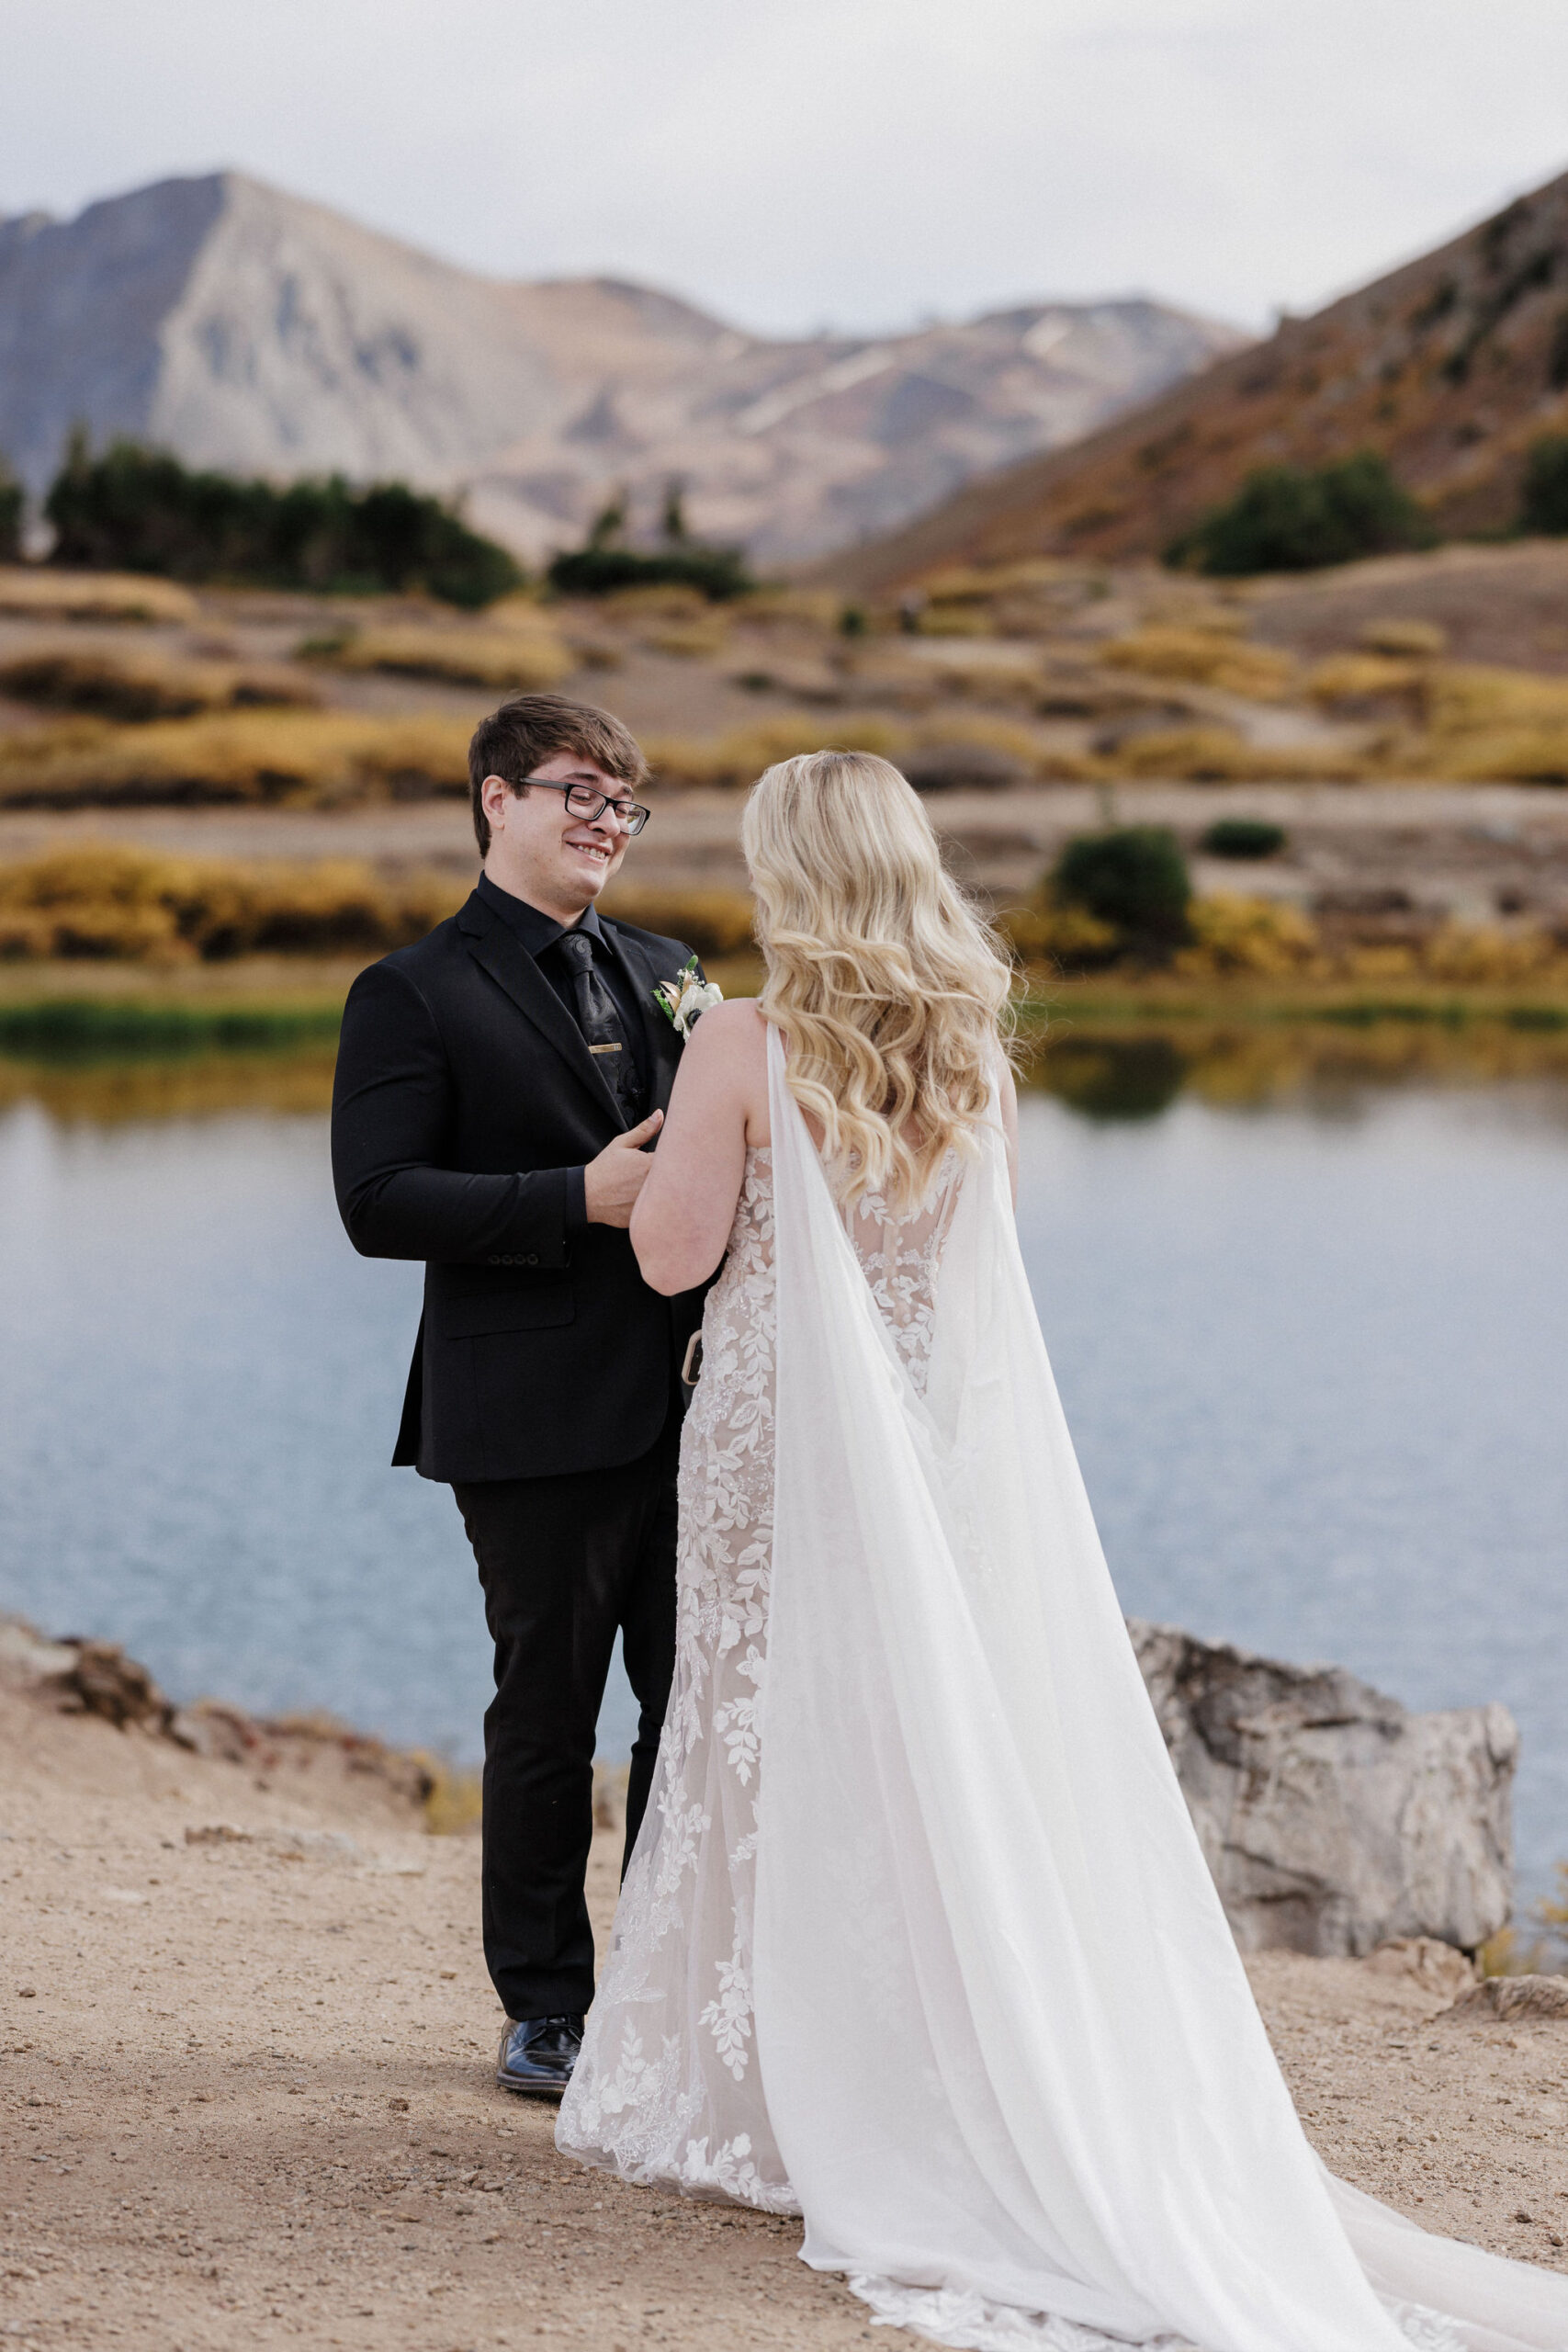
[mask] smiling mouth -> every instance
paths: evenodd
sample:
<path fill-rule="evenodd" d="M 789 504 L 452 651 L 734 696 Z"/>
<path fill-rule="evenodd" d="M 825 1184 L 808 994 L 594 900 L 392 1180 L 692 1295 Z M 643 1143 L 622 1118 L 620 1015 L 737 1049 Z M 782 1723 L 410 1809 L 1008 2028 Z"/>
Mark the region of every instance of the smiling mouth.
<path fill-rule="evenodd" d="M 597 840 L 581 840 L 568 841 L 566 847 L 593 859 L 598 863 L 606 865 L 613 861 L 614 852 L 610 846 Z"/>

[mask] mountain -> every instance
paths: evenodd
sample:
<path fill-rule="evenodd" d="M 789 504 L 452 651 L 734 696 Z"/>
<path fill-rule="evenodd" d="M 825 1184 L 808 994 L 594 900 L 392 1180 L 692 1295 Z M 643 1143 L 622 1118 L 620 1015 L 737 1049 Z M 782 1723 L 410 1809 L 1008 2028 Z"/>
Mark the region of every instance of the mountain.
<path fill-rule="evenodd" d="M 969 484 L 953 499 L 881 543 L 836 560 L 832 576 L 853 592 L 879 594 L 946 564 L 1055 555 L 1119 558 L 1156 554 L 1209 507 L 1230 497 L 1248 471 L 1269 463 L 1316 466 L 1366 448 L 1379 451 L 1449 536 L 1506 528 L 1517 511 L 1524 453 L 1540 434 L 1568 431 L 1568 174 L 1450 243 L 1305 319 L 1284 319 L 1273 337 L 1234 355 L 1076 444 Z"/>
<path fill-rule="evenodd" d="M 1235 331 L 1145 300 L 1032 305 L 889 337 L 752 338 L 668 294 L 607 278 L 509 284 L 460 270 L 320 207 L 233 173 L 168 181 L 93 205 L 70 222 L 34 213 L 0 222 L 0 447 L 36 492 L 51 479 L 70 425 L 85 421 L 96 441 L 119 432 L 173 447 L 186 461 L 282 475 L 330 469 L 467 492 L 473 519 L 530 556 L 575 541 L 608 494 L 629 484 L 634 524 L 652 524 L 671 476 L 684 479 L 691 524 L 774 562 L 824 552 L 897 526 L 979 472 L 1076 437 L 1237 345 Z"/>

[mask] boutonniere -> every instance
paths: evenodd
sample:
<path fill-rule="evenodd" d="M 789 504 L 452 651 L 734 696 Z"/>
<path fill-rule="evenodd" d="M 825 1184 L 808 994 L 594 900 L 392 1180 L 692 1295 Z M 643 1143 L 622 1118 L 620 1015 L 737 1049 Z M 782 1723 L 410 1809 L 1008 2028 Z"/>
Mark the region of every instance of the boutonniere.
<path fill-rule="evenodd" d="M 653 992 L 654 1001 L 684 1041 L 698 1019 L 704 1012 L 723 1001 L 721 989 L 714 983 L 703 980 L 698 975 L 697 957 L 694 953 L 673 979 L 660 983 Z"/>

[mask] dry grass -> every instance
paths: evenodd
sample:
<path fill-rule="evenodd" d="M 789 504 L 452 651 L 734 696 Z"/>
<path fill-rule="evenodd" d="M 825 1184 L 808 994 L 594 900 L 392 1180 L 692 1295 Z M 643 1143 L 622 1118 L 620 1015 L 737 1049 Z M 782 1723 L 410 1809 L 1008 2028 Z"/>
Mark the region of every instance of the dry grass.
<path fill-rule="evenodd" d="M 325 807 L 379 797 L 412 797 L 468 792 L 468 723 L 435 716 L 387 719 L 351 712 L 255 712 L 152 723 L 67 740 L 57 730 L 45 739 L 19 737 L 0 743 L 0 806 L 53 808 L 234 802 Z"/>
<path fill-rule="evenodd" d="M 1295 681 L 1295 664 L 1288 655 L 1239 639 L 1228 621 L 1225 626 L 1154 625 L 1110 640 L 1100 649 L 1100 660 L 1109 666 L 1159 680 L 1207 686 L 1252 699 L 1275 702 L 1288 695 Z"/>
<path fill-rule="evenodd" d="M 408 627 L 349 632 L 328 638 L 304 640 L 299 657 L 342 670 L 376 673 L 531 692 L 547 691 L 559 684 L 578 665 L 578 657 L 535 606 L 524 608 L 533 617 L 508 628 L 473 628 Z"/>
<path fill-rule="evenodd" d="M 895 760 L 907 741 L 907 731 L 877 715 L 816 717 L 803 715 L 763 721 L 712 739 L 648 736 L 643 745 L 657 782 L 689 786 L 748 786 L 768 766 L 779 761 L 827 747 L 865 751 Z"/>
<path fill-rule="evenodd" d="M 920 749 L 970 745 L 995 752 L 1017 763 L 1026 775 L 1036 780 L 1072 781 L 1093 779 L 1101 772 L 1097 761 L 1045 739 L 1022 723 L 998 716 L 964 710 L 937 718 L 927 719 L 915 729 L 914 740 Z"/>
<path fill-rule="evenodd" d="M 198 608 L 195 597 L 174 583 L 132 574 L 80 573 L 29 567 L 0 567 L 0 616 L 38 619 L 186 624 L 195 619 Z"/>
<path fill-rule="evenodd" d="M 1130 736 L 1107 758 L 1104 773 L 1132 778 L 1167 778 L 1197 782 L 1350 781 L 1370 772 L 1366 758 L 1337 745 L 1259 745 L 1224 727 L 1191 727 L 1152 730 Z"/>
<path fill-rule="evenodd" d="M 1321 956 L 1316 926 L 1296 908 L 1236 893 L 1220 893 L 1194 901 L 1190 913 L 1191 944 L 1178 954 L 1173 968 L 1189 976 L 1231 975 L 1281 976 L 1309 969 Z"/>
<path fill-rule="evenodd" d="M 107 843 L 78 846 L 0 868 L 0 956 L 129 959 L 167 965 L 263 954 L 380 953 L 419 938 L 462 903 L 468 886 L 446 875 L 416 875 L 391 883 L 357 861 L 327 861 L 308 865 L 268 865 L 175 858 Z"/>
<path fill-rule="evenodd" d="M 0 664 L 0 695 L 41 707 L 74 711 L 130 723 L 191 716 L 220 709 L 262 707 L 316 707 L 321 698 L 312 684 L 289 668 L 175 659 L 149 650 L 127 653 L 93 647 L 51 644 L 37 646 Z"/>
<path fill-rule="evenodd" d="M 1373 618 L 1359 630 L 1359 644 L 1369 652 L 1398 658 L 1437 659 L 1446 651 L 1449 640 L 1447 631 L 1440 624 L 1417 618 L 1390 616 Z"/>
<path fill-rule="evenodd" d="M 468 886 L 445 875 L 416 875 L 391 883 L 357 861 L 327 861 L 308 865 L 269 865 L 173 858 L 107 842 L 75 847 L 0 868 L 0 956 L 11 958 L 115 958 L 170 965 L 258 954 L 321 955 L 349 952 L 381 953 L 421 937 L 461 902 Z"/>
<path fill-rule="evenodd" d="M 1326 711 L 1354 716 L 1359 710 L 1394 706 L 1415 716 L 1422 715 L 1425 669 L 1418 662 L 1378 651 L 1342 653 L 1314 666 L 1306 682 L 1307 691 L 1314 704 Z"/>
<path fill-rule="evenodd" d="M 1419 984 L 1506 992 L 1540 983 L 1554 995 L 1568 982 L 1568 934 L 1531 925 L 1512 931 L 1450 924 L 1414 943 L 1382 944 L 1330 937 L 1302 910 L 1275 900 L 1224 891 L 1191 902 L 1189 940 L 1164 968 L 1165 982 L 1224 983 L 1296 979 L 1314 984 Z M 1072 907 L 1052 907 L 1043 889 L 1029 907 L 1002 909 L 998 924 L 1022 961 L 1071 972 L 1139 969 L 1136 948 L 1130 953 L 1117 930 Z"/>

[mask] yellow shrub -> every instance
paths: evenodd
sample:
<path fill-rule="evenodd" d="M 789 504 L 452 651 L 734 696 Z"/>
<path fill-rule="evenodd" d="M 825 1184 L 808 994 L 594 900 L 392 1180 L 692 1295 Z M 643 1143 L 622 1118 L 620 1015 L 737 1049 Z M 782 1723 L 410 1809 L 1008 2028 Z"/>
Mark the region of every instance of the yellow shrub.
<path fill-rule="evenodd" d="M 915 656 L 913 646 L 904 640 L 908 655 L 907 674 L 921 682 L 929 691 L 1023 705 L 1032 708 L 1041 690 L 1041 671 L 1036 649 L 1013 642 L 965 642 L 963 638 L 940 636 L 931 641 L 930 650 Z"/>
<path fill-rule="evenodd" d="M 332 805 L 381 796 L 410 797 L 468 791 L 468 723 L 434 715 L 388 719 L 355 712 L 259 712 L 159 722 L 105 732 L 79 749 L 52 743 L 33 749 L 26 738 L 13 740 L 0 757 L 0 804 L 53 807 L 224 801 Z"/>
<path fill-rule="evenodd" d="M 1252 699 L 1277 700 L 1288 693 L 1294 677 L 1294 662 L 1283 653 L 1238 640 L 1227 628 L 1168 625 L 1149 627 L 1107 643 L 1099 650 L 1103 663 L 1150 677 L 1210 686 Z"/>
<path fill-rule="evenodd" d="M 1433 665 L 1427 673 L 1426 716 L 1434 731 L 1450 734 L 1507 727 L 1521 729 L 1568 729 L 1568 679 L 1490 665 Z"/>
<path fill-rule="evenodd" d="M 1422 773 L 1457 782 L 1513 782 L 1568 784 L 1568 718 L 1555 725 L 1482 728 L 1461 734 L 1434 737 L 1402 747 L 1402 763 L 1408 773 Z"/>
<path fill-rule="evenodd" d="M 708 599 L 697 588 L 675 582 L 655 583 L 619 590 L 599 600 L 601 609 L 612 617 L 636 623 L 653 620 L 696 621 L 706 616 L 711 609 Z"/>
<path fill-rule="evenodd" d="M 1185 975 L 1200 977 L 1214 973 L 1243 972 L 1263 975 L 1290 973 L 1309 965 L 1318 953 L 1318 937 L 1313 922 L 1296 908 L 1269 899 L 1232 893 L 1219 893 L 1194 900 L 1189 912 L 1191 944 L 1178 953 L 1173 968 Z"/>
<path fill-rule="evenodd" d="M 1507 985 L 1529 978 L 1551 967 L 1559 954 L 1550 935 L 1539 931 L 1507 933 L 1495 929 L 1450 925 L 1438 932 L 1424 947 L 1421 960 L 1427 972 L 1436 978 L 1463 985 Z"/>
<path fill-rule="evenodd" d="M 1341 970 L 1350 978 L 1379 983 L 1402 980 L 1414 977 L 1420 967 L 1416 950 L 1409 945 L 1395 944 L 1351 945 L 1344 951 L 1341 959 Z"/>
<path fill-rule="evenodd" d="M 1439 658 L 1447 648 L 1448 633 L 1442 626 L 1431 622 L 1392 616 L 1369 621 L 1359 633 L 1359 643 L 1370 652 L 1398 658 L 1427 660 Z"/>
<path fill-rule="evenodd" d="M 995 597 L 1027 593 L 1059 582 L 1071 569 L 1053 559 L 1033 559 L 986 567 L 956 566 L 930 575 L 920 583 L 931 601 L 943 603 L 987 602 Z"/>
<path fill-rule="evenodd" d="M 1100 773 L 1092 758 L 1058 744 L 1043 743 L 1032 730 L 1018 722 L 981 713 L 964 711 L 925 722 L 916 730 L 916 741 L 923 748 L 974 745 L 995 751 L 1019 762 L 1034 778 L 1055 781 L 1083 781 Z"/>
<path fill-rule="evenodd" d="M 1103 758 L 1115 773 L 1136 778 L 1164 777 L 1194 781 L 1334 781 L 1348 779 L 1362 772 L 1365 764 L 1351 752 L 1336 746 L 1253 744 L 1233 729 L 1214 727 L 1152 730 L 1130 736 Z"/>
<path fill-rule="evenodd" d="M 988 610 L 967 602 L 944 602 L 932 599 L 919 609 L 915 621 L 916 632 L 922 636 L 939 638 L 985 638 L 994 633 Z"/>
<path fill-rule="evenodd" d="M 869 752 L 895 759 L 904 740 L 903 730 L 875 715 L 865 717 L 833 717 L 825 719 L 783 717 L 711 739 L 648 737 L 643 745 L 657 781 L 687 786 L 749 786 L 767 766 L 801 753 L 829 747 Z"/>
<path fill-rule="evenodd" d="M 72 572 L 38 567 L 0 568 L 0 615 L 43 619 L 182 623 L 194 619 L 197 610 L 196 597 L 172 582 L 130 574 Z"/>
<path fill-rule="evenodd" d="M 460 905 L 468 886 L 456 876 L 423 873 L 388 881 L 356 860 L 290 865 L 173 858 L 115 844 L 85 844 L 0 868 L 0 952 L 7 956 L 96 956 L 163 961 L 217 959 L 251 953 L 381 952 L 420 937 Z"/>
<path fill-rule="evenodd" d="M 841 596 L 831 591 L 796 588 L 763 588 L 748 595 L 735 606 L 737 618 L 748 628 L 800 627 L 813 629 L 836 630 L 843 608 Z"/>
<path fill-rule="evenodd" d="M 1426 671 L 1420 663 L 1370 652 L 1337 655 L 1315 666 L 1306 684 L 1311 697 L 1325 709 L 1349 704 L 1399 699 L 1423 707 Z"/>
<path fill-rule="evenodd" d="M 1121 948 L 1121 934 L 1115 927 L 1077 906 L 1036 905 L 998 910 L 998 927 L 1023 961 L 1057 963 L 1066 967 L 1102 965 L 1112 960 Z"/>
<path fill-rule="evenodd" d="M 724 650 L 730 635 L 728 616 L 711 609 L 700 618 L 659 623 L 639 632 L 639 641 L 651 650 L 680 658 L 695 659 L 713 657 Z"/>
<path fill-rule="evenodd" d="M 576 657 L 548 623 L 538 620 L 527 627 L 468 630 L 421 627 L 368 630 L 336 639 L 307 640 L 300 650 L 303 656 L 348 671 L 371 672 L 532 692 L 547 691 L 559 684 L 577 665 Z"/>
<path fill-rule="evenodd" d="M 26 703 L 89 713 L 132 723 L 232 707 L 274 706 L 316 707 L 320 698 L 311 683 L 281 667 L 249 667 L 222 662 L 171 660 L 148 651 L 127 655 L 89 646 L 38 646 L 0 664 L 0 693 Z"/>

